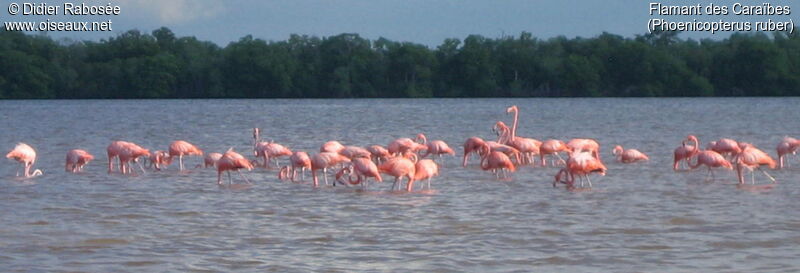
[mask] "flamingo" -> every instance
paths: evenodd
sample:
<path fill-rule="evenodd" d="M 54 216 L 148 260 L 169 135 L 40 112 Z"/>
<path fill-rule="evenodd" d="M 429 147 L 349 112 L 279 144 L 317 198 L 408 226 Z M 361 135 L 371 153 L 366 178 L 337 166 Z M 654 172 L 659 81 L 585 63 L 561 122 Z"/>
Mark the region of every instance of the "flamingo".
<path fill-rule="evenodd" d="M 688 166 L 690 158 L 699 152 L 699 143 L 697 139 L 694 135 L 689 135 L 686 140 L 682 141 L 682 145 L 678 147 L 674 150 L 674 155 L 673 170 L 678 172 L 680 161 L 685 160 Z M 687 145 L 687 140 L 694 142 L 694 145 Z"/>
<path fill-rule="evenodd" d="M 546 162 L 544 158 L 547 155 L 553 155 L 560 159 L 563 163 L 563 159 L 557 154 L 564 151 L 569 152 L 569 149 L 563 141 L 554 139 L 548 139 L 541 144 L 540 148 L 540 152 L 539 157 L 540 155 L 541 166 L 546 166 Z M 554 167 L 556 162 L 553 162 Z"/>
<path fill-rule="evenodd" d="M 586 151 L 591 153 L 595 158 L 600 159 L 600 146 L 598 142 L 593 139 L 575 138 L 567 142 L 566 145 L 569 150 L 576 151 Z"/>
<path fill-rule="evenodd" d="M 161 166 L 165 166 L 171 164 L 172 160 L 172 159 L 167 151 L 158 150 L 154 152 L 149 156 L 150 165 L 147 167 L 152 167 L 156 169 L 157 170 L 161 170 Z"/>
<path fill-rule="evenodd" d="M 263 168 L 269 168 L 269 163 L 272 158 L 276 158 L 276 166 L 278 165 L 277 158 L 279 157 L 292 155 L 292 151 L 286 147 L 280 144 L 272 142 L 260 142 L 256 144 L 255 152 L 255 156 L 264 158 Z"/>
<path fill-rule="evenodd" d="M 149 150 L 143 148 L 131 142 L 121 141 L 114 141 L 107 147 L 108 163 L 108 173 L 113 172 L 113 158 L 119 158 L 119 165 L 120 173 L 125 174 L 131 172 L 129 164 L 130 160 L 138 163 L 138 158 L 142 156 L 150 157 L 150 153 Z M 144 171 L 143 167 L 140 164 L 140 168 Z"/>
<path fill-rule="evenodd" d="M 734 161 L 737 166 L 737 175 L 739 180 L 739 184 L 744 184 L 744 180 L 742 172 L 742 168 L 747 168 L 751 173 L 751 183 L 755 185 L 753 173 L 753 169 L 758 169 L 774 183 L 775 183 L 775 179 L 759 167 L 765 165 L 772 169 L 776 169 L 777 163 L 769 155 L 759 149 L 748 143 L 740 143 L 743 147 L 741 152 L 736 155 Z"/>
<path fill-rule="evenodd" d="M 320 152 L 328 152 L 339 153 L 346 148 L 340 142 L 333 140 L 334 141 L 329 141 L 323 144 L 320 149 Z"/>
<path fill-rule="evenodd" d="M 741 153 L 741 149 L 736 141 L 731 139 L 723 138 L 717 141 L 712 141 L 707 145 L 707 149 L 712 150 L 724 156 L 731 157 L 735 154 Z"/>
<path fill-rule="evenodd" d="M 520 151 L 515 148 L 508 145 L 501 144 L 497 142 L 493 141 L 488 141 L 484 143 L 486 144 L 490 147 L 492 151 L 495 151 L 503 153 L 508 156 L 508 157 L 513 159 L 517 161 L 515 162 L 521 163 L 521 155 Z"/>
<path fill-rule="evenodd" d="M 455 152 L 450 148 L 448 144 L 441 140 L 435 140 L 428 142 L 426 136 L 421 133 L 417 135 L 417 140 L 422 142 L 422 144 L 427 146 L 426 152 L 422 155 L 420 157 L 424 158 L 431 154 L 435 155 L 439 157 L 443 154 L 455 155 Z"/>
<path fill-rule="evenodd" d="M 219 153 L 206 153 L 204 157 L 204 163 L 203 167 L 206 168 L 211 167 L 215 167 L 218 161 L 222 158 L 223 154 Z"/>
<path fill-rule="evenodd" d="M 478 137 L 471 137 L 467 139 L 463 145 L 464 154 L 463 157 L 463 166 L 466 167 L 468 158 L 471 153 L 476 153 L 482 157 L 482 147 L 486 144 L 484 140 Z"/>
<path fill-rule="evenodd" d="M 78 149 L 73 149 L 68 152 L 66 156 L 65 171 L 74 173 L 81 172 L 84 165 L 94 159 L 94 156 L 84 150 Z"/>
<path fill-rule="evenodd" d="M 235 171 L 249 184 L 253 184 L 241 173 L 240 169 L 245 169 L 250 170 L 254 169 L 252 163 L 243 156 L 232 149 L 234 148 L 229 148 L 216 163 L 218 175 L 218 179 L 217 184 L 222 185 L 221 178 L 222 171 L 227 172 L 229 180 L 229 185 L 232 184 L 232 179 L 230 175 L 231 170 Z"/>
<path fill-rule="evenodd" d="M 375 163 L 378 164 L 383 160 L 385 160 L 389 158 L 390 154 L 388 150 L 382 146 L 378 145 L 372 145 L 368 147 L 367 148 L 367 149 L 370 153 Z"/>
<path fill-rule="evenodd" d="M 178 156 L 179 160 L 180 171 L 184 171 L 184 166 L 181 158 L 185 155 L 194 155 L 203 156 L 203 151 L 196 146 L 186 141 L 182 140 L 176 140 L 171 143 L 168 150 L 169 152 L 169 156 L 172 157 Z"/>
<path fill-rule="evenodd" d="M 367 179 L 370 177 L 374 178 L 377 182 L 382 182 L 382 178 L 379 171 L 377 165 L 368 158 L 358 157 L 353 159 L 350 165 L 344 168 L 337 173 L 337 180 L 339 180 L 346 170 L 356 175 L 357 179 L 354 181 L 350 178 L 349 183 L 353 185 L 360 184 L 366 189 L 367 185 Z"/>
<path fill-rule="evenodd" d="M 6 154 L 6 158 L 15 160 L 22 164 L 24 168 L 24 177 L 28 178 L 41 175 L 44 173 L 41 170 L 37 169 L 32 172 L 30 171 L 36 159 L 36 152 L 32 147 L 27 144 L 23 143 L 18 143 L 13 150 Z M 19 172 L 17 171 L 17 176 L 19 176 Z"/>
<path fill-rule="evenodd" d="M 430 191 L 431 187 L 430 183 L 432 178 L 439 175 L 439 168 L 437 164 L 433 160 L 427 159 L 423 159 L 416 162 L 415 166 L 415 170 L 414 179 L 407 184 L 407 191 L 411 192 L 413 188 L 414 181 L 419 181 L 423 179 L 427 179 L 427 189 Z"/>
<path fill-rule="evenodd" d="M 560 174 L 564 173 L 568 173 L 570 177 L 567 181 L 568 186 L 572 186 L 574 182 L 574 176 L 578 174 L 582 187 L 583 185 L 583 179 L 585 176 L 590 188 L 593 186 L 588 175 L 592 173 L 597 173 L 603 176 L 606 174 L 607 169 L 600 159 L 596 158 L 591 152 L 579 151 L 573 151 L 566 163 L 566 167 L 559 171 L 556 177 L 556 181 L 560 180 Z"/>
<path fill-rule="evenodd" d="M 345 146 L 345 148 L 339 153 L 347 157 L 352 160 L 353 159 L 357 157 L 371 158 L 372 154 L 366 149 L 356 146 Z"/>
<path fill-rule="evenodd" d="M 492 150 L 492 149 L 488 143 L 485 143 L 483 147 L 483 156 L 481 160 L 480 165 L 481 169 L 486 171 L 491 170 L 495 172 L 497 178 L 499 178 L 499 174 L 498 170 L 507 170 L 511 172 L 515 172 L 516 168 L 509 157 L 504 153 L 497 151 Z"/>
<path fill-rule="evenodd" d="M 122 148 L 119 152 L 118 157 L 119 157 L 121 173 L 125 174 L 132 173 L 130 166 L 130 162 L 132 161 L 137 163 L 142 171 L 144 173 L 144 169 L 141 164 L 138 160 L 141 157 L 150 157 L 150 151 L 139 146 L 134 143 L 126 142 L 122 147 Z"/>
<path fill-rule="evenodd" d="M 696 154 L 697 160 L 695 164 L 689 164 L 690 169 L 696 169 L 701 165 L 705 165 L 708 169 L 708 173 L 712 175 L 712 180 L 714 176 L 712 168 L 723 167 L 728 169 L 732 169 L 731 163 L 727 160 L 720 154 L 714 151 L 710 150 L 703 150 Z"/>
<path fill-rule="evenodd" d="M 784 168 L 784 159 L 786 155 L 791 154 L 796 154 L 797 149 L 800 148 L 800 141 L 794 138 L 788 136 L 783 138 L 776 148 L 778 157 L 779 168 Z M 785 164 L 788 166 L 788 159 Z"/>
<path fill-rule="evenodd" d="M 407 153 L 407 154 L 395 156 L 390 158 L 379 166 L 378 165 L 378 169 L 380 173 L 385 173 L 396 178 L 392 186 L 392 190 L 400 190 L 401 181 L 402 177 L 408 177 L 408 184 L 413 183 L 416 170 L 415 166 L 415 162 L 417 158 L 415 154 L 411 153 Z"/>
<path fill-rule="evenodd" d="M 630 149 L 624 150 L 622 146 L 618 145 L 613 149 L 612 154 L 617 157 L 618 161 L 624 163 L 632 163 L 649 160 L 649 157 L 645 154 L 635 149 Z"/>
<path fill-rule="evenodd" d="M 112 143 L 107 147 L 108 167 L 108 173 L 111 173 L 113 170 L 113 159 L 118 157 L 125 145 L 129 144 L 129 142 L 121 141 L 112 141 Z M 120 171 L 122 167 L 120 161 Z"/>
<path fill-rule="evenodd" d="M 531 138 L 520 137 L 516 135 L 519 118 L 519 111 L 518 106 L 514 105 L 506 109 L 507 114 L 513 112 L 514 114 L 514 120 L 511 129 L 508 130 L 509 134 L 504 140 L 506 143 L 499 141 L 501 144 L 505 144 L 513 147 L 520 151 L 524 157 L 530 164 L 535 165 L 534 156 L 540 154 L 540 147 L 542 143 L 541 141 Z M 506 125 L 501 122 L 498 122 L 504 126 Z"/>
<path fill-rule="evenodd" d="M 311 168 L 311 160 L 307 153 L 300 151 L 295 151 L 290 157 L 290 161 L 291 165 L 284 166 L 279 173 L 279 179 L 290 178 L 292 182 L 295 182 L 296 175 L 298 167 L 301 170 L 301 180 L 304 180 L 304 174 L 305 170 Z"/>
<path fill-rule="evenodd" d="M 326 185 L 328 184 L 326 173 L 327 168 L 332 167 L 340 163 L 346 162 L 350 162 L 350 159 L 338 153 L 330 152 L 321 152 L 310 157 L 312 175 L 314 184 L 314 188 L 319 186 L 316 171 L 322 169 L 323 175 Z"/>
<path fill-rule="evenodd" d="M 390 143 L 387 147 L 390 154 L 395 155 L 404 154 L 408 152 L 416 153 L 417 152 L 424 149 L 427 149 L 427 146 L 418 143 L 409 138 L 398 138 Z"/>

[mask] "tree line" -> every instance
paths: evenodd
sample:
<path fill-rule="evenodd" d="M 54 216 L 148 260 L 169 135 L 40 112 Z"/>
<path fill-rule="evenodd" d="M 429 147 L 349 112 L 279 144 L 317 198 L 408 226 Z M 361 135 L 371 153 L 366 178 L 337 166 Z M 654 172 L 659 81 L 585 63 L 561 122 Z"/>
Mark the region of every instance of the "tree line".
<path fill-rule="evenodd" d="M 736 33 L 723 40 L 680 39 L 675 32 L 652 33 L 629 38 L 607 33 L 590 38 L 565 38 L 538 39 L 530 33 L 496 38 L 471 35 L 463 39 L 446 39 L 434 49 L 417 43 L 392 41 L 384 38 L 371 40 L 347 33 L 323 38 L 294 34 L 284 41 L 267 41 L 246 36 L 223 47 L 191 37 L 176 37 L 171 30 L 162 27 L 148 34 L 133 30 L 99 41 L 56 41 L 45 35 L 0 30 L 0 99 L 167 98 L 361 98 L 384 97 L 589 97 L 612 96 L 626 97 L 683 96 L 800 96 L 800 35 L 782 33 Z"/>

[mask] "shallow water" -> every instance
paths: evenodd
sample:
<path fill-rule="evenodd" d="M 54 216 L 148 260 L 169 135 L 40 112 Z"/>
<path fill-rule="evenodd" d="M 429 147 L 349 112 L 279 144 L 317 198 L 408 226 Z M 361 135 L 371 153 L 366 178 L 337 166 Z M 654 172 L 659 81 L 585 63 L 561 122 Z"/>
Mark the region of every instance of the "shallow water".
<path fill-rule="evenodd" d="M 0 168 L 0 272 L 29 271 L 139 272 L 144 271 L 298 271 L 575 272 L 696 272 L 700 271 L 749 272 L 797 272 L 800 268 L 800 209 L 800 159 L 790 156 L 791 168 L 769 171 L 780 183 L 769 189 L 738 188 L 733 171 L 718 171 L 714 181 L 705 181 L 705 171 L 675 173 L 671 169 L 672 151 L 689 133 L 697 135 L 702 143 L 723 137 L 751 142 L 775 157 L 775 147 L 784 135 L 800 137 L 800 98 L 733 98 L 721 99 L 678 98 L 672 99 L 510 99 L 250 100 L 0 101 L 0 145 L 7 151 L 20 141 L 33 145 L 39 156 L 34 167 L 44 170 L 44 176 L 23 180 L 14 177 L 18 164 L 5 159 Z M 222 152 L 231 147 L 249 156 L 252 127 L 262 127 L 262 136 L 298 150 L 315 152 L 323 142 L 335 139 L 351 145 L 388 144 L 392 139 L 426 133 L 429 139 L 442 139 L 458 151 L 457 158 L 445 157 L 441 176 L 433 180 L 434 193 L 388 194 L 390 183 L 375 185 L 368 193 L 345 187 L 313 189 L 310 185 L 279 182 L 274 171 L 260 169 L 244 174 L 256 183 L 251 187 L 229 189 L 217 187 L 215 170 L 195 169 L 180 174 L 175 163 L 165 171 L 133 176 L 106 173 L 105 147 L 115 139 L 132 141 L 152 150 L 165 149 L 172 140 L 185 139 L 210 152 Z M 599 140 L 609 171 L 605 177 L 594 177 L 592 191 L 574 192 L 550 186 L 557 169 L 522 167 L 506 182 L 476 168 L 476 157 L 468 168 L 460 168 L 461 143 L 471 135 L 494 139 L 490 129 L 496 120 L 513 121 L 504 109 L 514 103 L 521 109 L 518 135 L 539 139 L 589 137 Z M 66 174 L 62 168 L 66 151 L 82 147 L 97 157 L 81 174 Z M 650 154 L 651 162 L 624 166 L 613 161 L 609 151 L 616 143 Z M 185 159 L 187 167 L 203 162 L 198 156 Z M 765 184 L 767 178 L 757 173 L 756 179 Z"/>

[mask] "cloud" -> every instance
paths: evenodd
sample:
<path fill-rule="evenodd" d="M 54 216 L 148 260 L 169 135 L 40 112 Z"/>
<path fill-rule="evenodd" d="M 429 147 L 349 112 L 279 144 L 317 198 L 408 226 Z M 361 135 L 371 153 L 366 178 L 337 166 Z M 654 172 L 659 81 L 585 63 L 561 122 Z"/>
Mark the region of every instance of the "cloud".
<path fill-rule="evenodd" d="M 154 17 L 158 20 L 160 24 L 175 24 L 186 23 L 202 19 L 212 18 L 223 13 L 226 9 L 225 5 L 226 1 L 208 0 L 171 0 L 167 1 L 159 0 L 121 0 L 116 2 L 122 7 L 123 14 L 129 12 L 150 18 Z"/>

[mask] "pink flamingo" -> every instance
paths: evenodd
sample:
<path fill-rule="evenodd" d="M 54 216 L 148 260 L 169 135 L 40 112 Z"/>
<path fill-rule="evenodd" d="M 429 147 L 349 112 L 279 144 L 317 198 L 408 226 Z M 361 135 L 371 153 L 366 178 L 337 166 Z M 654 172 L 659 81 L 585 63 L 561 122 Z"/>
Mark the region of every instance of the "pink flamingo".
<path fill-rule="evenodd" d="M 464 153 L 463 158 L 463 166 L 466 167 L 468 159 L 471 153 L 475 153 L 482 157 L 482 147 L 486 144 L 484 140 L 478 137 L 469 137 L 463 145 L 463 149 Z"/>
<path fill-rule="evenodd" d="M 710 142 L 707 146 L 707 150 L 708 149 L 712 150 L 724 156 L 731 157 L 735 154 L 741 153 L 741 149 L 736 141 L 731 139 L 723 138 L 719 140 Z"/>
<path fill-rule="evenodd" d="M 575 138 L 566 143 L 568 150 L 577 151 L 583 151 L 590 152 L 595 158 L 600 159 L 600 145 L 597 141 L 593 139 Z"/>
<path fill-rule="evenodd" d="M 794 138 L 788 136 L 783 138 L 776 148 L 778 157 L 779 168 L 784 168 L 784 159 L 786 155 L 791 154 L 796 154 L 796 152 L 800 146 L 800 141 Z M 788 159 L 786 162 L 786 166 L 788 166 Z"/>
<path fill-rule="evenodd" d="M 13 150 L 7 153 L 6 158 L 15 160 L 22 164 L 24 168 L 24 177 L 28 178 L 31 177 L 41 175 L 43 174 L 41 170 L 37 169 L 32 172 L 30 171 L 36 159 L 36 153 L 34 149 L 30 146 L 24 143 L 18 143 Z M 19 176 L 19 172 L 18 170 L 16 176 Z"/>
<path fill-rule="evenodd" d="M 201 156 L 203 155 L 203 151 L 194 145 L 186 141 L 180 140 L 176 140 L 171 143 L 168 150 L 169 152 L 169 156 L 172 157 L 178 156 L 179 160 L 180 171 L 184 171 L 184 166 L 181 158 L 185 155 L 196 155 Z"/>
<path fill-rule="evenodd" d="M 491 170 L 491 171 L 495 172 L 497 178 L 500 179 L 498 170 L 503 171 L 504 175 L 507 179 L 507 175 L 504 171 L 505 169 L 513 173 L 516 169 L 516 168 L 509 157 L 504 153 L 497 151 L 492 150 L 492 149 L 488 143 L 485 143 L 483 147 L 483 156 L 481 160 L 480 165 L 481 169 L 485 171 Z"/>
<path fill-rule="evenodd" d="M 354 185 L 361 184 L 364 189 L 368 188 L 367 187 L 367 179 L 370 177 L 374 178 L 377 182 L 382 182 L 382 178 L 378 169 L 377 165 L 368 158 L 358 157 L 353 159 L 350 165 L 344 168 L 337 173 L 337 180 L 339 180 L 346 170 L 357 176 L 355 181 L 352 180 L 352 176 L 349 180 L 349 184 Z"/>
<path fill-rule="evenodd" d="M 292 182 L 295 182 L 298 167 L 301 170 L 301 180 L 304 180 L 304 173 L 306 169 L 311 169 L 311 160 L 307 153 L 300 151 L 295 151 L 290 157 L 290 161 L 291 165 L 282 167 L 279 173 L 279 179 L 290 178 Z"/>
<path fill-rule="evenodd" d="M 520 151 L 515 148 L 508 145 L 501 144 L 497 142 L 493 141 L 486 141 L 485 144 L 487 144 L 491 149 L 491 151 L 494 151 L 503 153 L 509 157 L 510 158 L 516 160 L 517 163 L 521 163 L 521 155 Z"/>
<path fill-rule="evenodd" d="M 751 173 L 751 183 L 755 184 L 754 180 L 753 169 L 758 169 L 774 183 L 777 181 L 765 171 L 760 168 L 760 167 L 765 165 L 772 169 L 776 169 L 777 163 L 769 155 L 759 149 L 748 143 L 741 143 L 743 150 L 734 157 L 734 161 L 737 166 L 737 173 L 739 181 L 739 184 L 744 184 L 744 180 L 742 170 L 743 168 L 747 168 Z"/>
<path fill-rule="evenodd" d="M 221 178 L 222 171 L 227 172 L 229 180 L 229 185 L 233 184 L 232 183 L 232 179 L 230 173 L 231 170 L 235 171 L 249 184 L 253 184 L 241 173 L 240 169 L 245 169 L 250 170 L 254 169 L 252 163 L 243 156 L 232 149 L 234 148 L 230 148 L 216 163 L 217 167 L 218 177 L 218 185 L 222 185 Z"/>
<path fill-rule="evenodd" d="M 679 171 L 679 165 L 681 161 L 686 161 L 689 165 L 689 160 L 692 156 L 696 155 L 699 151 L 699 143 L 697 139 L 694 135 L 689 135 L 686 140 L 682 140 L 682 145 L 678 147 L 674 150 L 674 154 L 673 171 Z M 693 141 L 695 145 L 687 145 L 687 141 Z"/>
<path fill-rule="evenodd" d="M 141 157 L 150 157 L 150 151 L 139 146 L 134 143 L 126 142 L 122 147 L 122 148 L 119 152 L 118 157 L 119 157 L 121 173 L 125 174 L 132 173 L 132 170 L 130 166 L 130 162 L 132 161 L 137 163 L 142 171 L 145 172 L 141 164 L 138 160 Z"/>
<path fill-rule="evenodd" d="M 422 155 L 420 157 L 424 158 L 431 154 L 439 157 L 443 154 L 455 155 L 455 153 L 448 145 L 448 144 L 441 140 L 435 140 L 428 142 L 426 136 L 421 133 L 417 135 L 417 140 L 422 142 L 421 143 L 427 146 L 426 152 Z"/>
<path fill-rule="evenodd" d="M 357 157 L 371 158 L 372 154 L 366 149 L 356 146 L 345 146 L 345 148 L 339 153 L 347 157 L 352 160 L 353 159 Z"/>
<path fill-rule="evenodd" d="M 382 146 L 378 145 L 372 145 L 368 147 L 367 148 L 367 149 L 371 154 L 373 161 L 378 165 L 381 161 L 385 160 L 390 157 L 390 154 L 388 150 Z"/>
<path fill-rule="evenodd" d="M 335 141 L 329 141 L 323 144 L 320 149 L 320 152 L 328 152 L 339 153 L 346 148 L 340 142 L 333 140 Z"/>
<path fill-rule="evenodd" d="M 499 141 L 501 144 L 505 144 L 513 147 L 520 151 L 528 163 L 535 165 L 534 156 L 540 154 L 540 147 L 542 143 L 541 141 L 531 138 L 520 137 L 516 135 L 519 118 L 519 110 L 517 106 L 513 105 L 507 109 L 507 114 L 513 112 L 514 114 L 514 120 L 508 136 L 504 140 L 503 142 Z M 505 124 L 499 121 L 499 125 L 505 126 Z"/>
<path fill-rule="evenodd" d="M 414 181 L 419 181 L 423 179 L 427 179 L 427 189 L 430 191 L 431 187 L 430 183 L 432 178 L 439 175 L 439 168 L 437 164 L 433 160 L 427 159 L 423 159 L 416 162 L 415 166 L 415 170 L 414 179 L 407 184 L 407 191 L 411 192 L 413 188 Z"/>
<path fill-rule="evenodd" d="M 410 152 L 415 153 L 419 151 L 427 148 L 427 146 L 418 143 L 409 138 L 398 138 L 390 143 L 387 147 L 390 154 L 395 155 L 404 154 Z"/>
<path fill-rule="evenodd" d="M 317 176 L 316 171 L 321 169 L 326 185 L 328 184 L 326 173 L 327 169 L 336 165 L 340 163 L 346 162 L 350 162 L 350 159 L 338 153 L 330 152 L 321 152 L 310 157 L 311 164 L 311 168 L 314 185 L 314 187 L 318 187 L 319 185 Z"/>
<path fill-rule="evenodd" d="M 645 154 L 635 149 L 630 149 L 624 150 L 622 146 L 618 145 L 613 149 L 612 154 L 617 157 L 618 161 L 624 163 L 632 163 L 649 160 L 649 157 Z"/>
<path fill-rule="evenodd" d="M 292 155 L 292 151 L 286 147 L 280 144 L 272 142 L 261 142 L 256 145 L 255 154 L 256 157 L 263 157 L 264 161 L 263 166 L 265 168 L 269 168 L 269 163 L 272 158 L 276 158 L 276 166 L 278 166 L 277 158 L 279 157 Z"/>
<path fill-rule="evenodd" d="M 172 163 L 172 159 L 167 151 L 158 150 L 154 152 L 149 156 L 149 162 L 151 164 L 147 167 L 152 167 L 156 169 L 157 170 L 161 170 L 161 166 L 166 166 Z"/>
<path fill-rule="evenodd" d="M 541 166 L 546 166 L 546 162 L 544 157 L 547 155 L 553 155 L 563 162 L 564 160 L 560 157 L 559 152 L 569 152 L 569 149 L 563 141 L 554 139 L 550 139 L 543 142 L 540 147 L 540 155 Z M 555 162 L 553 159 L 553 166 L 555 166 Z"/>
<path fill-rule="evenodd" d="M 203 167 L 206 168 L 211 167 L 215 167 L 218 161 L 222 158 L 223 154 L 219 153 L 212 153 L 214 152 L 205 154 L 204 159 L 204 163 Z"/>
<path fill-rule="evenodd" d="M 143 148 L 131 142 L 121 141 L 114 141 L 107 147 L 108 161 L 108 173 L 113 172 L 113 160 L 115 157 L 119 159 L 119 169 L 122 174 L 126 174 L 131 172 L 129 164 L 130 160 L 138 163 L 138 158 L 143 156 L 150 157 L 150 153 L 149 150 Z M 144 173 L 144 168 L 140 165 L 140 166 Z"/>
<path fill-rule="evenodd" d="M 74 173 L 81 172 L 84 165 L 94 159 L 94 156 L 84 150 L 78 149 L 73 149 L 68 152 L 66 156 L 65 171 Z"/>
<path fill-rule="evenodd" d="M 108 173 L 111 173 L 113 170 L 113 159 L 118 157 L 124 146 L 128 144 L 130 142 L 120 141 L 112 141 L 112 143 L 107 147 L 108 167 Z M 121 164 L 120 166 L 120 171 L 121 169 Z"/>
<path fill-rule="evenodd" d="M 712 174 L 712 179 L 714 178 L 714 174 L 711 168 L 724 167 L 722 168 L 732 169 L 731 163 L 727 160 L 720 154 L 714 151 L 710 150 L 703 150 L 696 154 L 697 160 L 695 164 L 689 164 L 690 169 L 696 169 L 701 165 L 705 165 L 708 169 L 708 173 L 706 177 L 707 179 L 708 174 Z"/>
<path fill-rule="evenodd" d="M 415 168 L 416 154 L 408 153 L 403 156 L 395 156 L 389 159 L 380 165 L 378 169 L 380 173 L 385 173 L 396 178 L 392 186 L 392 190 L 400 190 L 401 181 L 402 177 L 408 177 L 408 183 L 413 183 L 414 178 L 416 169 Z"/>
<path fill-rule="evenodd" d="M 566 184 L 571 187 L 574 185 L 574 176 L 578 174 L 582 187 L 583 185 L 583 178 L 586 178 L 590 188 L 593 186 L 588 175 L 592 173 L 597 173 L 603 176 L 606 174 L 607 169 L 600 159 L 596 158 L 591 152 L 577 151 L 573 151 L 566 163 L 566 167 L 559 171 L 559 172 L 556 176 L 556 180 L 553 185 L 562 180 L 561 179 L 561 175 L 569 174 L 569 178 L 567 179 Z"/>

